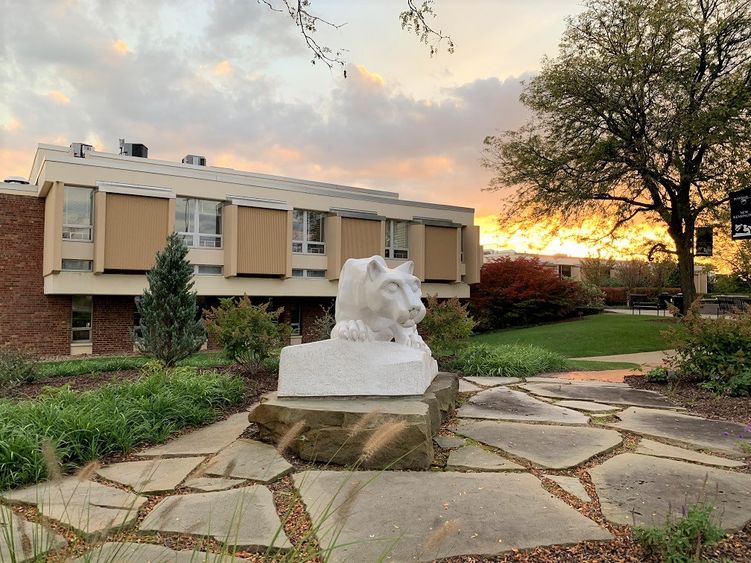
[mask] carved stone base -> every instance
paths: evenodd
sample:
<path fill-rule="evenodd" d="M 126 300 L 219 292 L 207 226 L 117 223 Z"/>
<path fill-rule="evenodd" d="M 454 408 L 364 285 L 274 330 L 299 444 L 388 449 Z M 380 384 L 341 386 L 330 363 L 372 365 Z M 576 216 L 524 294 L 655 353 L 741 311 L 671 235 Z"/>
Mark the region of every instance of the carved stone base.
<path fill-rule="evenodd" d="M 275 393 L 266 394 L 249 414 L 249 421 L 258 424 L 261 439 L 276 445 L 287 431 L 299 421 L 303 421 L 302 431 L 289 446 L 288 450 L 305 460 L 343 465 L 354 465 L 366 469 L 409 469 L 418 470 L 430 468 L 433 458 L 433 437 L 440 427 L 441 420 L 446 418 L 455 410 L 459 379 L 453 374 L 441 372 L 421 397 L 386 398 L 382 397 L 356 398 L 281 398 Z M 392 436 L 378 454 L 362 460 L 363 447 L 371 435 L 384 423 L 402 421 L 406 427 L 396 436 Z M 363 428 L 355 427 L 363 416 L 372 412 Z"/>
<path fill-rule="evenodd" d="M 280 358 L 278 397 L 299 397 L 418 396 L 424 393 L 438 372 L 436 361 L 427 352 L 390 342 L 359 342 L 334 339 L 305 344 L 285 347 Z"/>

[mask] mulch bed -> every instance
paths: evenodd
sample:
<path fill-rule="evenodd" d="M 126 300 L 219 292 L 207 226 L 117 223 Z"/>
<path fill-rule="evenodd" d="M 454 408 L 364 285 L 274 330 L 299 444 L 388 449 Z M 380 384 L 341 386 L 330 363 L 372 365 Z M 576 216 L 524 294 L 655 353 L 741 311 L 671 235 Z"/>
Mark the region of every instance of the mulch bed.
<path fill-rule="evenodd" d="M 717 395 L 693 385 L 679 383 L 674 386 L 663 383 L 648 382 L 644 376 L 625 376 L 624 381 L 634 388 L 645 389 L 657 391 L 666 396 L 677 404 L 684 407 L 690 412 L 707 418 L 728 420 L 743 424 L 751 423 L 751 397 L 733 397 L 725 395 Z"/>

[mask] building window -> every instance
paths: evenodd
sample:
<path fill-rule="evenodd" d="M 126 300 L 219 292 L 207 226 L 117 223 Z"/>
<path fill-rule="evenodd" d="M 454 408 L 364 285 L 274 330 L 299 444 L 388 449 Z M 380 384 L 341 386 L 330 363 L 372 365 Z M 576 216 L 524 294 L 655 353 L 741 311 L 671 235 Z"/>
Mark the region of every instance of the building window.
<path fill-rule="evenodd" d="M 76 295 L 72 297 L 71 337 L 72 342 L 91 342 L 92 310 L 92 296 L 80 296 Z"/>
<path fill-rule="evenodd" d="M 572 276 L 572 266 L 570 265 L 560 265 L 558 266 L 559 270 L 559 277 L 564 278 L 571 278 Z"/>
<path fill-rule="evenodd" d="M 178 197 L 176 201 L 176 215 L 175 230 L 185 242 L 188 247 L 205 248 L 222 248 L 222 203 L 217 201 Z"/>
<path fill-rule="evenodd" d="M 194 274 L 199 275 L 223 275 L 223 267 L 218 265 L 194 265 Z"/>
<path fill-rule="evenodd" d="M 396 259 L 408 259 L 408 222 L 404 221 L 387 220 L 385 227 L 385 257 Z"/>
<path fill-rule="evenodd" d="M 313 278 L 325 278 L 326 274 L 326 270 L 314 269 L 292 269 L 292 277 Z"/>
<path fill-rule="evenodd" d="M 93 230 L 92 212 L 93 208 L 93 196 L 94 190 L 88 188 L 65 186 L 64 191 L 63 220 L 63 239 L 75 241 L 91 241 Z"/>
<path fill-rule="evenodd" d="M 66 259 L 62 259 L 62 270 L 65 271 L 92 272 L 92 261 L 90 260 Z"/>
<path fill-rule="evenodd" d="M 293 212 L 293 232 L 292 253 L 325 254 L 324 225 L 326 214 L 323 212 L 295 209 Z"/>
<path fill-rule="evenodd" d="M 301 335 L 301 324 L 302 319 L 301 314 L 301 308 L 299 303 L 293 303 L 287 306 L 289 311 L 289 323 L 292 329 L 292 335 L 297 336 Z"/>

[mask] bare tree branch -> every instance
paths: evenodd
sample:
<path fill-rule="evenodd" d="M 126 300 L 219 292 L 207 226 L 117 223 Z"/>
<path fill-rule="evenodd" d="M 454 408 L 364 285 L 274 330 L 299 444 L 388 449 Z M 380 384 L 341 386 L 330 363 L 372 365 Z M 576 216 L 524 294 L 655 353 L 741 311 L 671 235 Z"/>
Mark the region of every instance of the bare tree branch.
<path fill-rule="evenodd" d="M 413 31 L 418 36 L 420 41 L 428 46 L 431 57 L 439 52 L 441 43 L 446 42 L 446 49 L 449 54 L 454 53 L 455 47 L 450 35 L 444 35 L 441 30 L 435 30 L 425 18 L 430 17 L 435 18 L 435 12 L 433 8 L 434 0 L 424 0 L 419 6 L 415 0 L 407 0 L 408 9 L 400 13 L 400 19 L 402 28 L 408 31 Z"/>

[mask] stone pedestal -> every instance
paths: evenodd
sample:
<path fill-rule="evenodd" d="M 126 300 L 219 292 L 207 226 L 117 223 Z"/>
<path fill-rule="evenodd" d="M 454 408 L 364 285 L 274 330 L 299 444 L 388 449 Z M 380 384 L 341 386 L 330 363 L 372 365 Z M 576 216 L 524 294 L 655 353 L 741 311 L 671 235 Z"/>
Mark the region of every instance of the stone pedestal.
<path fill-rule="evenodd" d="M 424 393 L 420 397 L 300 398 L 296 397 L 284 398 L 275 393 L 266 394 L 249 414 L 249 421 L 258 424 L 261 439 L 276 444 L 287 431 L 299 421 L 303 421 L 303 428 L 288 449 L 304 460 L 345 465 L 357 465 L 362 468 L 375 469 L 383 468 L 420 470 L 429 468 L 433 458 L 432 438 L 439 429 L 441 422 L 454 411 L 458 389 L 458 380 L 455 374 L 439 373 Z M 397 421 L 405 423 L 405 429 L 390 440 L 377 456 L 361 461 L 362 450 L 369 437 L 384 423 Z M 364 425 L 356 424 L 362 420 L 366 421 Z"/>
<path fill-rule="evenodd" d="M 419 396 L 425 392 L 438 372 L 436 361 L 425 351 L 390 342 L 376 341 L 362 342 L 339 339 L 333 339 L 311 343 L 285 347 L 282 351 L 280 359 L 278 397 L 290 397 Z"/>

